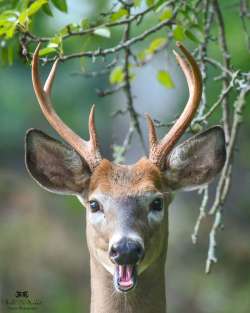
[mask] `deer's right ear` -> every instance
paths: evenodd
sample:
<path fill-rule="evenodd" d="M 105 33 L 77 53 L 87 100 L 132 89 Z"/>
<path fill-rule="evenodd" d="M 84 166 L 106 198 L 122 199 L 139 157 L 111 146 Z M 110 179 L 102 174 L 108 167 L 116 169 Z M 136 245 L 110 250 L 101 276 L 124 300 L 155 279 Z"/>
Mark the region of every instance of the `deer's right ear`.
<path fill-rule="evenodd" d="M 38 184 L 47 190 L 55 193 L 77 195 L 81 194 L 88 186 L 89 180 L 91 174 L 87 163 L 71 148 L 50 137 L 41 131 L 32 129 L 26 133 L 25 152 L 25 160 L 28 171 Z"/>

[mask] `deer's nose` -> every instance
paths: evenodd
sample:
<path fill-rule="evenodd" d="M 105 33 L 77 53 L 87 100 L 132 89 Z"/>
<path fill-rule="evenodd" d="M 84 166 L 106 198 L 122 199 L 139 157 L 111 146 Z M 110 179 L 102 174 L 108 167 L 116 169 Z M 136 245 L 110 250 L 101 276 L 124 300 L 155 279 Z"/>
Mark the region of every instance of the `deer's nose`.
<path fill-rule="evenodd" d="M 128 265 L 126 264 L 134 265 L 141 261 L 144 255 L 144 250 L 142 246 L 138 241 L 132 240 L 128 238 L 124 238 L 119 241 L 111 246 L 109 254 L 110 256 L 111 261 L 119 265 Z"/>

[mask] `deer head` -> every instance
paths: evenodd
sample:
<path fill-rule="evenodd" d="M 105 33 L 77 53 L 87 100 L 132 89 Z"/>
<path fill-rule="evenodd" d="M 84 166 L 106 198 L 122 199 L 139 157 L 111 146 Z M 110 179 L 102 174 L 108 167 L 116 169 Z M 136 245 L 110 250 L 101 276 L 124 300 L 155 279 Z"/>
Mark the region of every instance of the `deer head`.
<path fill-rule="evenodd" d="M 133 165 L 119 165 L 102 158 L 99 149 L 94 122 L 94 105 L 89 116 L 89 141 L 83 140 L 64 124 L 53 109 L 50 97 L 51 89 L 58 61 L 53 66 L 44 87 L 41 84 L 38 71 L 39 54 L 39 45 L 34 53 L 32 65 L 32 77 L 34 90 L 43 113 L 47 120 L 60 136 L 66 141 L 68 145 L 62 143 L 35 129 L 28 130 L 26 138 L 26 166 L 32 177 L 44 188 L 54 193 L 76 195 L 86 208 L 87 228 L 87 239 L 90 255 L 106 269 L 112 275 L 116 290 L 124 292 L 130 290 L 135 286 L 137 275 L 141 274 L 155 262 L 160 256 L 165 255 L 168 236 L 168 207 L 171 201 L 171 193 L 178 189 L 193 189 L 208 183 L 221 169 L 225 160 L 225 149 L 224 134 L 222 128 L 216 126 L 175 146 L 178 140 L 190 124 L 200 102 L 202 86 L 200 71 L 193 57 L 182 45 L 177 43 L 184 57 L 175 52 L 176 58 L 187 80 L 189 91 L 189 99 L 182 114 L 163 139 L 158 140 L 153 122 L 149 115 L 147 116 L 149 132 L 149 156 L 141 159 Z"/>

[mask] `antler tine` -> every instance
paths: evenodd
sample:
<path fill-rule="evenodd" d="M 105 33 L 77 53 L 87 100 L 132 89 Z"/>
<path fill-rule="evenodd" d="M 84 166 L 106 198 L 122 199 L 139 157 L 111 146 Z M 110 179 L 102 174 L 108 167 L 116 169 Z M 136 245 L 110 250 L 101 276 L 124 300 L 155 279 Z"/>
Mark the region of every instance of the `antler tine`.
<path fill-rule="evenodd" d="M 202 90 L 202 81 L 200 71 L 198 66 L 192 55 L 188 51 L 181 43 L 177 42 L 177 47 L 182 51 L 186 58 L 181 57 L 178 53 L 174 51 L 177 60 L 186 78 L 189 90 L 189 98 L 185 107 L 182 113 L 178 119 L 167 134 L 163 137 L 161 141 L 152 145 L 151 146 L 149 155 L 149 159 L 159 167 L 164 167 L 164 161 L 166 156 L 171 150 L 175 144 L 181 136 L 185 131 L 191 122 L 196 112 L 200 102 Z M 150 125 L 149 130 L 149 134 L 155 132 L 155 128 L 154 125 Z M 152 119 L 150 123 L 152 124 Z"/>
<path fill-rule="evenodd" d="M 33 87 L 38 101 L 40 105 L 42 111 L 45 117 L 50 124 L 63 139 L 69 144 L 85 159 L 89 166 L 92 171 L 99 163 L 101 159 L 96 137 L 96 132 L 94 122 L 94 105 L 92 108 L 89 117 L 89 126 L 90 140 L 88 141 L 83 140 L 80 136 L 75 133 L 62 121 L 53 108 L 52 103 L 50 97 L 52 85 L 55 77 L 56 68 L 59 60 L 57 59 L 53 65 L 45 84 L 43 89 L 39 76 L 39 57 L 40 43 L 39 43 L 34 53 L 32 61 L 32 77 Z"/>
<path fill-rule="evenodd" d="M 51 70 L 45 83 L 43 88 L 45 93 L 49 96 L 51 95 L 51 91 L 55 76 L 57 67 L 59 60 L 59 58 L 57 58 L 55 62 L 53 64 Z"/>
<path fill-rule="evenodd" d="M 95 106 L 93 103 L 89 116 L 89 134 L 91 145 L 91 146 L 98 154 L 98 158 L 102 159 L 101 158 L 101 156 L 99 154 L 99 143 L 98 143 L 96 130 L 94 117 L 95 113 Z"/>
<path fill-rule="evenodd" d="M 153 120 L 152 119 L 150 115 L 149 114 L 145 114 L 147 120 L 148 130 L 148 136 L 149 148 L 150 150 L 156 145 L 158 140 L 157 139 L 157 135 Z"/>

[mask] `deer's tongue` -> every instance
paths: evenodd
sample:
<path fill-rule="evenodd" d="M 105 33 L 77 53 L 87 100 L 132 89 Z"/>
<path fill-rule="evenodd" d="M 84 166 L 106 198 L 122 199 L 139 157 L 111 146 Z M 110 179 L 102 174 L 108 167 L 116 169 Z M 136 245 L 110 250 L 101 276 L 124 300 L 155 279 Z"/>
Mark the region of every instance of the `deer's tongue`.
<path fill-rule="evenodd" d="M 135 283 L 135 266 L 133 265 L 117 265 L 117 282 L 119 287 L 122 291 L 126 291 L 134 287 Z"/>
<path fill-rule="evenodd" d="M 118 265 L 118 266 L 119 284 L 123 286 L 130 286 L 132 284 L 132 280 L 133 268 L 131 265 Z"/>

